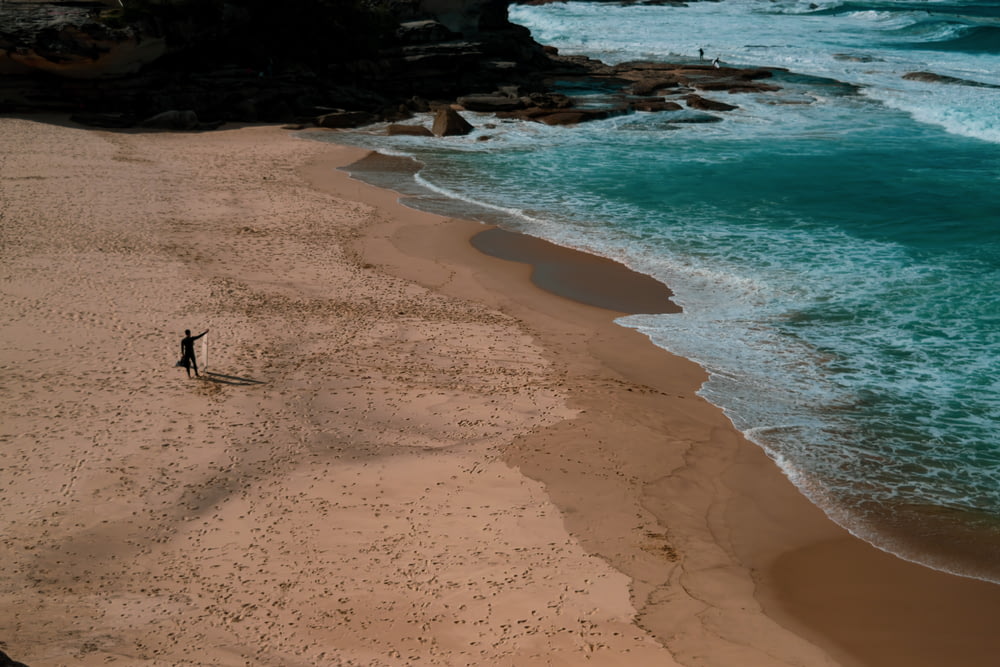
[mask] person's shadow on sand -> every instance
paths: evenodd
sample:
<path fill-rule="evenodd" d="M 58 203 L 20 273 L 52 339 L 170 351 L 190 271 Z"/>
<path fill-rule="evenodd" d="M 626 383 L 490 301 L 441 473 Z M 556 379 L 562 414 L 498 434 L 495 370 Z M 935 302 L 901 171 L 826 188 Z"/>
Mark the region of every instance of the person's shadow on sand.
<path fill-rule="evenodd" d="M 239 386 L 244 386 L 266 384 L 265 382 L 256 380 L 249 378 L 245 378 L 212 372 L 202 372 L 201 379 L 209 382 Z"/>

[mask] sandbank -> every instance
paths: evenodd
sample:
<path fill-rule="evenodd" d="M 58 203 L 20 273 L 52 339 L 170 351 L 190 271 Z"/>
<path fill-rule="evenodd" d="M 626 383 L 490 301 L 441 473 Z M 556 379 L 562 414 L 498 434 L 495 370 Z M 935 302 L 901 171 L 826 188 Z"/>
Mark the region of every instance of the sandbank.
<path fill-rule="evenodd" d="M 938 573 L 891 557 L 849 536 L 800 495 L 765 455 L 695 393 L 705 376 L 695 364 L 668 354 L 613 321 L 620 312 L 643 312 L 610 291 L 594 306 L 582 281 L 531 275 L 563 251 L 505 235 L 507 259 L 480 253 L 471 243 L 484 226 L 404 208 L 393 193 L 358 182 L 339 170 L 364 156 L 364 151 L 301 139 L 278 127 L 242 127 L 201 134 L 113 132 L 80 129 L 58 118 L 0 118 L 0 190 L 3 405 L 0 435 L 3 451 L 0 648 L 29 665 L 582 665 L 987 665 L 1000 647 L 987 622 L 1000 612 L 1000 587 Z M 210 331 L 200 380 L 174 367 L 184 329 Z M 574 257 L 592 271 L 661 305 L 664 292 L 596 258 Z M 553 293 L 568 283 L 580 301 Z"/>

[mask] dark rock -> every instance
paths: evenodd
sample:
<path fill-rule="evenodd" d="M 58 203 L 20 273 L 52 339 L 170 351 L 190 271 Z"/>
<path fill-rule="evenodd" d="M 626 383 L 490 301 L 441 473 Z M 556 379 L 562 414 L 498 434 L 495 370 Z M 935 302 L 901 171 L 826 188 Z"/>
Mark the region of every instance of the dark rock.
<path fill-rule="evenodd" d="M 190 131 L 198 128 L 199 122 L 197 114 L 191 110 L 168 110 L 155 115 L 141 122 L 141 126 L 145 128 L 184 131 Z"/>
<path fill-rule="evenodd" d="M 508 0 L 462 0 L 429 2 L 401 1 L 351 4 L 357 8 L 342 13 L 330 2 L 331 16 L 288 17 L 289 25 L 269 27 L 266 17 L 282 15 L 267 3 L 253 3 L 224 17 L 212 15 L 214 3 L 139 3 L 129 14 L 142 18 L 124 26 L 118 7 L 106 9 L 95 3 L 77 11 L 76 2 L 18 3 L 0 10 L 0 109 L 5 111 L 60 110 L 88 113 L 128 113 L 141 120 L 171 109 L 193 109 L 201 119 L 290 122 L 310 116 L 308 108 L 322 106 L 369 113 L 381 121 L 402 118 L 399 107 L 426 112 L 428 103 L 410 104 L 414 97 L 452 101 L 462 95 L 492 92 L 506 85 L 541 90 L 541 72 L 552 64 L 526 28 L 508 22 Z M 346 40 L 304 45 L 313 23 L 353 32 Z M 344 116 L 324 120 L 324 125 L 355 126 L 359 121 Z M 263 49 L 246 48 L 267 37 L 267 58 Z M 51 26 L 53 15 L 60 17 L 58 26 Z M 398 30 L 385 29 L 395 19 Z"/>
<path fill-rule="evenodd" d="M 457 103 L 467 110 L 485 112 L 508 111 L 523 108 L 525 105 L 520 98 L 501 94 L 474 94 L 472 95 L 461 96 L 456 99 Z"/>
<path fill-rule="evenodd" d="M 573 102 L 571 98 L 565 94 L 548 92 L 533 92 L 521 98 L 526 106 L 555 109 L 565 109 L 573 106 Z"/>
<path fill-rule="evenodd" d="M 733 79 L 721 78 L 717 80 L 696 82 L 692 84 L 697 88 L 704 91 L 724 91 L 732 93 L 747 93 L 770 92 L 778 91 L 781 87 L 771 84 Z"/>
<path fill-rule="evenodd" d="M 434 135 L 428 128 L 421 125 L 390 124 L 387 128 L 386 133 L 390 136 L 398 136 L 402 135 L 411 136 L 424 136 L 429 137 Z"/>
<path fill-rule="evenodd" d="M 259 116 L 256 103 L 251 99 L 239 99 L 228 106 L 227 112 L 229 117 L 233 120 L 239 122 L 258 122 Z"/>
<path fill-rule="evenodd" d="M 418 96 L 414 96 L 405 102 L 408 108 L 415 112 L 421 113 L 430 111 L 430 103 L 425 99 Z"/>
<path fill-rule="evenodd" d="M 566 110 L 564 111 L 549 112 L 535 117 L 534 119 L 547 125 L 560 126 L 574 125 L 591 120 L 609 117 L 607 113 L 595 113 L 591 111 L 579 110 Z"/>
<path fill-rule="evenodd" d="M 840 53 L 833 55 L 834 59 L 840 61 L 864 63 L 878 62 L 882 62 L 882 59 L 867 55 L 863 55 Z"/>
<path fill-rule="evenodd" d="M 0 25 L 0 72 L 12 65 L 23 71 L 84 79 L 123 75 L 137 72 L 144 66 L 162 57 L 167 51 L 165 41 L 151 35 L 143 35 L 130 26 L 120 29 L 112 29 L 106 25 L 92 20 L 90 14 L 79 14 L 61 7 L 59 15 L 49 15 L 47 21 L 40 21 L 27 14 L 25 7 L 9 8 L 5 6 L 2 13 L 13 12 L 24 16 L 15 16 L 14 26 Z M 41 6 L 41 14 L 45 14 L 47 8 Z"/>
<path fill-rule="evenodd" d="M 363 111 L 353 111 L 342 110 L 322 115 L 315 118 L 314 123 L 317 126 L 332 129 L 341 129 L 358 127 L 372 123 L 376 120 L 376 116 L 371 113 Z"/>
<path fill-rule="evenodd" d="M 404 104 L 400 104 L 394 107 L 388 107 L 380 110 L 378 114 L 381 120 L 389 122 L 397 122 L 407 120 L 413 117 L 413 112 Z"/>
<path fill-rule="evenodd" d="M 294 118 L 296 114 L 290 103 L 281 97 L 262 98 L 257 105 L 258 118 L 265 122 L 285 122 Z"/>
<path fill-rule="evenodd" d="M 626 81 L 632 81 L 628 88 L 637 95 L 645 95 L 682 85 L 705 90 L 723 90 L 731 92 L 767 92 L 779 90 L 777 86 L 758 81 L 773 77 L 773 70 L 762 68 L 748 68 L 716 67 L 709 65 L 676 64 L 642 61 L 632 61 L 619 64 L 611 68 L 608 74 Z"/>
<path fill-rule="evenodd" d="M 962 85 L 976 87 L 1000 88 L 997 84 L 991 84 L 933 73 L 934 72 L 919 71 L 921 72 L 911 72 L 903 75 L 902 78 L 907 80 L 954 85 Z"/>
<path fill-rule="evenodd" d="M 683 107 L 678 103 L 671 101 L 667 101 L 661 98 L 652 98 L 648 99 L 629 100 L 629 107 L 636 111 L 652 112 L 673 111 L 681 110 Z"/>
<path fill-rule="evenodd" d="M 79 113 L 71 115 L 70 119 L 74 122 L 84 125 L 93 127 L 110 128 L 126 128 L 134 126 L 137 123 L 135 118 L 132 114 L 109 112 L 107 113 Z"/>
<path fill-rule="evenodd" d="M 403 44 L 416 44 L 447 41 L 459 37 L 439 21 L 427 20 L 410 21 L 401 23 L 395 34 Z"/>
<path fill-rule="evenodd" d="M 67 13 L 59 28 L 46 31 L 49 21 L 40 21 L 24 35 L 9 28 L 7 3 L 0 16 L 0 111 L 73 111 L 78 122 L 117 128 L 170 110 L 190 109 L 196 119 L 158 120 L 171 129 L 204 129 L 224 122 L 310 122 L 324 128 L 352 128 L 378 121 L 395 124 L 411 116 L 458 102 L 466 109 L 552 124 L 574 124 L 639 110 L 677 113 L 678 103 L 661 99 L 665 93 L 675 100 L 695 91 L 766 92 L 778 88 L 762 81 L 778 70 L 723 67 L 689 63 L 630 62 L 612 66 L 583 56 L 560 56 L 556 49 L 537 44 L 527 29 L 510 23 L 506 15 L 511 0 L 387 0 L 376 3 L 345 3 L 356 7 L 350 17 L 339 9 L 327 16 L 286 17 L 295 28 L 271 34 L 277 28 L 262 17 L 284 16 L 269 3 L 241 3 L 241 25 L 211 14 L 216 3 L 141 3 L 135 11 L 152 19 L 112 29 L 94 22 L 121 23 L 119 9 Z M 455 112 L 436 120 L 433 132 L 466 133 L 473 129 Z M 551 91 L 554 80 L 589 92 L 586 108 L 574 108 L 573 96 Z M 337 30 L 342 42 L 305 39 L 315 22 Z M 18 11 L 45 12 L 46 2 L 12 3 Z M 37 68 L 4 57 L 26 48 Z M 166 53 L 150 64 L 145 47 L 167 45 Z M 97 73 L 117 72 L 114 78 L 67 78 Z M 262 36 L 268 37 L 266 58 L 259 43 Z M 722 109 L 707 100 L 701 108 Z M 390 127 L 387 132 L 420 132 Z M 148 63 L 133 74 L 134 63 Z M 604 93 L 595 104 L 594 90 Z M 60 1 L 59 7 L 78 4 Z"/>
<path fill-rule="evenodd" d="M 644 79 L 633 83 L 628 88 L 633 94 L 642 96 L 656 94 L 662 94 L 662 91 L 679 87 L 679 81 L 674 78 L 657 77 L 657 78 Z"/>
<path fill-rule="evenodd" d="M 695 109 L 713 111 L 728 111 L 738 109 L 739 107 L 722 102 L 706 99 L 698 95 L 691 94 L 683 97 L 688 107 Z"/>
<path fill-rule="evenodd" d="M 559 126 L 574 125 L 584 122 L 605 119 L 625 112 L 625 107 L 610 107 L 612 108 L 594 109 L 538 110 L 530 115 L 530 119 L 549 125 Z"/>
<path fill-rule="evenodd" d="M 432 133 L 436 136 L 440 137 L 447 136 L 466 135 L 473 131 L 473 126 L 467 121 L 456 111 L 450 107 L 443 107 L 437 111 L 435 116 L 432 129 Z"/>
<path fill-rule="evenodd" d="M 911 80 L 924 82 L 941 83 L 949 83 L 953 81 L 958 81 L 958 79 L 951 77 L 925 71 L 920 71 L 916 72 L 910 72 L 903 75 L 902 78 L 906 80 Z"/>
<path fill-rule="evenodd" d="M 207 131 L 217 129 L 222 126 L 227 122 L 221 119 L 211 120 L 213 121 L 204 122 L 200 122 L 196 130 L 203 131 Z"/>

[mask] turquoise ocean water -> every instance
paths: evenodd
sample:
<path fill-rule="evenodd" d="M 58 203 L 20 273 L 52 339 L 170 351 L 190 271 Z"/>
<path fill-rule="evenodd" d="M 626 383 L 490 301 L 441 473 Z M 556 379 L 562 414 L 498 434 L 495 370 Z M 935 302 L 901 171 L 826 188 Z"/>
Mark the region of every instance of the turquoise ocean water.
<path fill-rule="evenodd" d="M 684 314 L 623 317 L 620 324 L 642 330 L 659 346 L 699 362 L 711 375 L 701 392 L 771 456 L 800 489 L 841 525 L 880 548 L 939 569 L 1000 582 L 1000 90 L 1000 2 L 725 0 L 681 7 L 572 2 L 511 9 L 511 19 L 528 27 L 538 41 L 611 63 L 640 59 L 676 62 L 718 57 L 729 66 L 778 66 L 796 73 L 778 77 L 779 93 L 706 96 L 740 106 L 713 124 L 673 124 L 658 114 L 638 113 L 565 129 L 465 114 L 479 129 L 468 137 L 433 139 L 354 134 L 350 142 L 422 162 L 413 193 L 416 206 L 472 216 L 613 258 L 671 285 Z M 927 70 L 965 83 L 907 81 L 902 74 Z"/>

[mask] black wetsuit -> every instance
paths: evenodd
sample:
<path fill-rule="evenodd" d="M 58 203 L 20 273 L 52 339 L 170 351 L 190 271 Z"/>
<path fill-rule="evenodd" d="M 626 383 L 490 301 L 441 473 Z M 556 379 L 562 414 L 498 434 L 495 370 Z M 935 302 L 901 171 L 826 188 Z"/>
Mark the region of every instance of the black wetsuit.
<path fill-rule="evenodd" d="M 197 377 L 198 372 L 194 348 L 194 342 L 208 332 L 206 331 L 196 336 L 187 336 L 181 340 L 182 361 L 188 362 L 184 365 L 188 368 L 188 373 L 190 376 L 190 369 L 193 368 Z"/>

